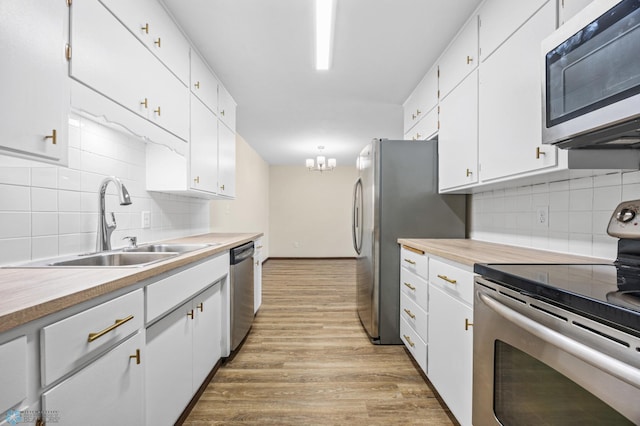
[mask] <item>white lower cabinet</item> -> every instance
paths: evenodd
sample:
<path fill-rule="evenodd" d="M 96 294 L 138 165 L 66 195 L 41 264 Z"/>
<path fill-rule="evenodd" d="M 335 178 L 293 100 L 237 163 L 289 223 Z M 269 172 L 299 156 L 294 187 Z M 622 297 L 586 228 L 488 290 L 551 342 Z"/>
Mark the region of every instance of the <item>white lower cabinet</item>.
<path fill-rule="evenodd" d="M 0 386 L 0 414 L 5 412 L 27 398 L 27 336 L 22 336 L 0 345 L 0 373 L 3 383 L 11 384 L 11 386 Z"/>
<path fill-rule="evenodd" d="M 175 423 L 195 393 L 221 357 L 222 349 L 222 313 L 221 282 L 217 282 L 187 302 L 181 305 L 147 329 L 147 338 L 146 347 L 148 361 L 146 367 L 146 424 L 155 426 Z"/>
<path fill-rule="evenodd" d="M 429 292 L 429 349 L 428 353 L 429 359 L 427 376 L 461 425 L 471 425 L 472 410 L 472 377 L 473 355 L 473 334 L 471 324 L 473 316 L 472 308 L 453 297 L 440 288 L 430 285 Z"/>
<path fill-rule="evenodd" d="M 263 238 L 259 238 L 254 241 L 254 249 L 255 249 L 253 258 L 254 266 L 254 313 L 257 313 L 261 305 L 262 301 L 262 274 L 263 252 Z"/>
<path fill-rule="evenodd" d="M 42 409 L 48 424 L 67 425 L 78 425 L 85 424 L 110 426 L 115 424 L 136 426 L 144 423 L 144 371 L 146 360 L 146 352 L 144 348 L 144 331 L 142 330 L 103 355 L 99 358 L 46 392 L 42 396 Z"/>

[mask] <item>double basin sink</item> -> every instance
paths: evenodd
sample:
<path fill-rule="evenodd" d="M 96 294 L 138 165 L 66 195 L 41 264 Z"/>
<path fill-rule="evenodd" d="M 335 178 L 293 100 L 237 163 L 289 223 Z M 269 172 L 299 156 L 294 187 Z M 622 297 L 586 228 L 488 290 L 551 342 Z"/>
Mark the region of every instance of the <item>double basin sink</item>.
<path fill-rule="evenodd" d="M 211 244 L 151 244 L 125 248 L 120 250 L 82 255 L 77 255 L 70 258 L 68 257 L 32 263 L 22 266 L 25 267 L 80 267 L 84 268 L 89 267 L 139 267 L 144 266 L 186 253 L 197 250 L 218 245 L 218 243 Z"/>

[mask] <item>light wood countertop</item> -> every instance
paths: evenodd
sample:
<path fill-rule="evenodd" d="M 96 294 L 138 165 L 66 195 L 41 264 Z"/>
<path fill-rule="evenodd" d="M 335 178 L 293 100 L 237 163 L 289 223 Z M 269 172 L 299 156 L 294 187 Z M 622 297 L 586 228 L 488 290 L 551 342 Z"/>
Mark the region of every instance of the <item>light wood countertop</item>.
<path fill-rule="evenodd" d="M 262 233 L 244 233 L 226 234 L 212 233 L 163 241 L 163 243 L 207 244 L 220 243 L 217 245 L 187 253 L 143 267 L 68 268 L 52 267 L 33 268 L 7 267 L 0 268 L 0 333 L 72 306 L 124 288 L 177 268 L 219 253 L 227 251 L 234 247 L 253 240 L 263 235 Z"/>
<path fill-rule="evenodd" d="M 597 263 L 611 263 L 611 260 L 606 259 L 560 253 L 521 247 L 480 241 L 468 239 L 406 239 L 398 239 L 399 244 L 404 245 L 447 259 L 463 264 L 472 266 L 476 263 L 584 263 L 590 264 Z"/>

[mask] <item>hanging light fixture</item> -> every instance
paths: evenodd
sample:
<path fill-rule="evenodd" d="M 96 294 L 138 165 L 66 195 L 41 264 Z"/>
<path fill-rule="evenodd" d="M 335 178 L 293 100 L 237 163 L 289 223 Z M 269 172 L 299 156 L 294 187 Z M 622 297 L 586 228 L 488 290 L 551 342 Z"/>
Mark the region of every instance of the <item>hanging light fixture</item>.
<path fill-rule="evenodd" d="M 321 172 L 326 171 L 331 171 L 336 167 L 337 163 L 335 158 L 329 158 L 328 161 L 324 155 L 319 155 L 318 155 L 315 160 L 311 158 L 306 159 L 306 166 L 309 171 L 317 171 Z M 318 150 L 322 153 L 324 146 L 318 146 Z"/>

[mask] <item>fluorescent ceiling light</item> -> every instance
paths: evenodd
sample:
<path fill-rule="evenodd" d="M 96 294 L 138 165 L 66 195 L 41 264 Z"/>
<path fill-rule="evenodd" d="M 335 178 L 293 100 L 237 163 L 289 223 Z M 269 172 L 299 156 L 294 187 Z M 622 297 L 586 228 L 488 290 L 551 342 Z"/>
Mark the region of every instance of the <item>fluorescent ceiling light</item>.
<path fill-rule="evenodd" d="M 316 70 L 329 70 L 331 63 L 333 36 L 333 30 L 335 14 L 335 0 L 315 0 L 316 4 Z"/>

